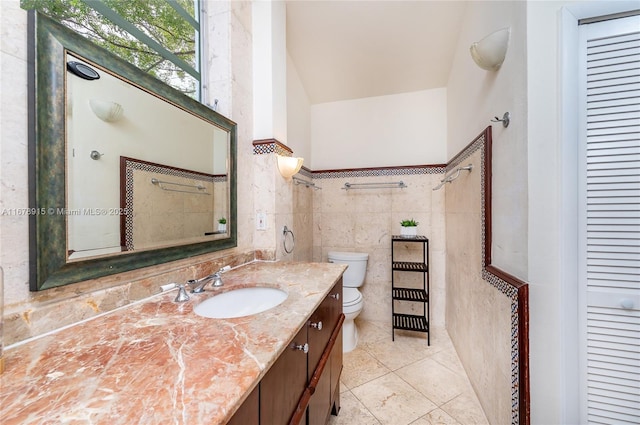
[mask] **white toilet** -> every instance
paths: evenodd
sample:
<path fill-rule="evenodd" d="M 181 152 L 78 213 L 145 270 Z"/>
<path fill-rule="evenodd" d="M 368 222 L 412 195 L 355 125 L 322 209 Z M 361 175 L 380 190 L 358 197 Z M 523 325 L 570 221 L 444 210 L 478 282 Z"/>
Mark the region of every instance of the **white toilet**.
<path fill-rule="evenodd" d="M 328 254 L 328 261 L 333 263 L 342 264 L 347 264 L 348 266 L 343 276 L 343 311 L 345 318 L 343 325 L 343 352 L 350 352 L 356 347 L 358 339 L 358 333 L 355 325 L 354 320 L 362 310 L 363 306 L 363 297 L 358 288 L 363 284 L 366 272 L 368 257 L 368 253 L 330 251 Z"/>

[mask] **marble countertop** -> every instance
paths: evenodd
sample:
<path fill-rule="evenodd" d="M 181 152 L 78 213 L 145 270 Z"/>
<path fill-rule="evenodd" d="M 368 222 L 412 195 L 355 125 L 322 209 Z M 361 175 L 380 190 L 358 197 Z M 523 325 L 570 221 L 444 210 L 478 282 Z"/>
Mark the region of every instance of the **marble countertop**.
<path fill-rule="evenodd" d="M 163 293 L 87 321 L 13 347 L 5 351 L 6 371 L 0 377 L 0 421 L 3 425 L 56 423 L 155 424 L 223 424 L 230 418 L 344 272 L 345 266 L 328 263 L 254 262 L 223 274 L 224 287 L 214 290 L 208 286 L 205 294 L 190 294 L 191 300 L 185 303 L 174 303 L 176 290 Z M 288 298 L 276 308 L 251 316 L 229 319 L 211 319 L 193 314 L 194 305 L 215 294 L 235 288 L 253 286 L 257 284 L 277 287 L 288 292 Z"/>

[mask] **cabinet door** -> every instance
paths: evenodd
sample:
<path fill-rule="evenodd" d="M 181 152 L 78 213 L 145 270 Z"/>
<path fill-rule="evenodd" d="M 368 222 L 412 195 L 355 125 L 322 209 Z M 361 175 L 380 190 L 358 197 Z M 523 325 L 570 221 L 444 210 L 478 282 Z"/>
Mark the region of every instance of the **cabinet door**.
<path fill-rule="evenodd" d="M 308 380 L 310 380 L 319 362 L 333 330 L 332 323 L 336 322 L 331 318 L 333 299 L 328 296 L 325 299 L 311 316 L 308 325 L 308 340 L 309 344 L 308 363 Z"/>
<path fill-rule="evenodd" d="M 329 333 L 333 332 L 333 330 L 338 321 L 338 319 L 343 310 L 343 292 L 342 277 L 334 286 L 329 293 L 327 297 L 330 307 L 329 319 L 327 321 L 327 326 L 330 330 L 329 329 Z"/>
<path fill-rule="evenodd" d="M 304 345 L 307 341 L 307 328 L 303 327 L 295 337 L 292 344 L 286 349 L 262 380 L 260 384 L 260 424 L 281 425 L 288 424 L 303 392 L 306 388 L 307 378 L 307 354 L 292 347 L 296 345 Z"/>
<path fill-rule="evenodd" d="M 259 425 L 259 387 L 256 387 L 236 412 L 227 425 Z"/>
<path fill-rule="evenodd" d="M 333 299 L 328 296 L 324 300 L 312 315 L 309 321 L 308 337 L 309 343 L 308 366 L 308 380 L 310 384 L 313 375 L 320 366 L 320 363 L 324 361 L 325 365 L 321 377 L 315 386 L 315 390 L 309 401 L 308 410 L 308 425 L 325 425 L 328 414 L 327 415 L 330 405 L 330 383 L 329 370 L 327 360 L 322 358 L 333 329 L 330 324 L 334 321 L 331 316 Z"/>
<path fill-rule="evenodd" d="M 323 325 L 322 334 L 315 328 L 309 328 L 310 351 L 309 362 L 309 380 L 314 373 L 315 369 L 324 363 L 322 374 L 316 385 L 315 391 L 309 402 L 308 411 L 308 419 L 309 425 L 325 425 L 332 409 L 335 387 L 338 387 L 339 372 L 333 371 L 342 369 L 342 332 L 338 337 L 331 352 L 326 351 L 329 340 L 338 322 L 339 317 L 342 312 L 342 281 L 340 280 L 331 290 L 316 312 L 322 319 Z M 317 338 L 318 347 L 311 347 L 312 338 Z"/>

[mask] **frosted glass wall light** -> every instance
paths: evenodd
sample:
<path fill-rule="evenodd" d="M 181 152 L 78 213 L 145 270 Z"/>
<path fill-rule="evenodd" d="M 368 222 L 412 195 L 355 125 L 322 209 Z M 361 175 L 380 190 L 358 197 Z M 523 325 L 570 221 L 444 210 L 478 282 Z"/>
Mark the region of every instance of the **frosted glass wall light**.
<path fill-rule="evenodd" d="M 92 110 L 97 117 L 106 122 L 113 122 L 117 121 L 122 117 L 123 111 L 123 107 L 119 104 L 115 102 L 111 101 L 107 101 L 95 99 L 90 99 L 89 103 Z"/>
<path fill-rule="evenodd" d="M 280 174 L 285 178 L 289 179 L 301 169 L 303 162 L 303 158 L 289 157 L 285 156 L 277 155 L 277 166 Z"/>
<path fill-rule="evenodd" d="M 470 47 L 470 52 L 473 59 L 480 68 L 490 71 L 495 71 L 499 69 L 505 58 L 508 47 L 510 35 L 510 28 L 504 28 L 490 34 L 478 42 L 474 42 Z"/>

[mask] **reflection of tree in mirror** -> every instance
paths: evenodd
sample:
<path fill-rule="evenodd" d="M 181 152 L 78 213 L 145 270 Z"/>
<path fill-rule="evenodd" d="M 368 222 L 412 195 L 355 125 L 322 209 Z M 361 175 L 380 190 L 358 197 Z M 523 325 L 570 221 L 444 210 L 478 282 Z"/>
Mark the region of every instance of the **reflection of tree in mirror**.
<path fill-rule="evenodd" d="M 191 97 L 197 98 L 199 94 L 198 29 L 198 17 L 194 16 L 199 0 L 105 0 L 101 2 L 86 0 L 21 0 L 22 9 L 36 9 L 110 51 Z M 191 73 L 183 67 L 176 64 L 116 24 L 91 6 L 102 3 L 118 15 L 184 62 L 185 66 L 193 68 Z M 189 21 L 175 9 L 180 9 L 194 19 Z M 198 77 L 193 77 L 194 72 Z"/>

